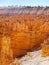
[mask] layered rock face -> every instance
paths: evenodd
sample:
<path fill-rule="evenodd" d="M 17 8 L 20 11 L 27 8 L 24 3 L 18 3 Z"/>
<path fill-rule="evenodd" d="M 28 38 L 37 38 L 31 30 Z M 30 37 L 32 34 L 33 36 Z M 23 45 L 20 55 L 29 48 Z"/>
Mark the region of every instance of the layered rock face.
<path fill-rule="evenodd" d="M 45 15 L 49 15 L 49 7 L 3 7 L 1 8 L 0 6 L 0 14 L 7 14 L 5 15 L 9 14 L 7 15 L 12 14 L 33 14 L 36 15 L 34 14 L 39 15 L 44 14 Z"/>

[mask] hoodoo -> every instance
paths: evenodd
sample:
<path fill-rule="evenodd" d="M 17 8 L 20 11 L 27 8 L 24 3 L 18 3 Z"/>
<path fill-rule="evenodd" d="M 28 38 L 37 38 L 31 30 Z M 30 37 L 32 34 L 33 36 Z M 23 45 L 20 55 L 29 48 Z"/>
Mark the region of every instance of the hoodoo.
<path fill-rule="evenodd" d="M 49 21 L 48 23 L 49 20 L 47 20 L 49 16 L 43 15 L 18 15 L 12 14 L 14 15 L 7 16 L 1 15 L 0 18 L 0 50 L 4 51 L 8 56 L 9 53 L 10 56 L 15 57 L 16 57 L 26 54 L 27 51 L 33 50 L 33 48 L 40 46 L 40 45 L 43 41 L 49 37 Z"/>

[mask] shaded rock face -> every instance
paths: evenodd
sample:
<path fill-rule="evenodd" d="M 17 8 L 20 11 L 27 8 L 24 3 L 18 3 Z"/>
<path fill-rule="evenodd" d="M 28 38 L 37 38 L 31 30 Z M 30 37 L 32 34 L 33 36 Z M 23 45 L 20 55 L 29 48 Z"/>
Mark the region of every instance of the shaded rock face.
<path fill-rule="evenodd" d="M 0 6 L 0 14 L 16 14 L 14 13 L 19 14 L 35 14 L 40 15 L 41 14 L 48 15 L 49 13 L 49 7 L 5 7 L 1 8 Z"/>

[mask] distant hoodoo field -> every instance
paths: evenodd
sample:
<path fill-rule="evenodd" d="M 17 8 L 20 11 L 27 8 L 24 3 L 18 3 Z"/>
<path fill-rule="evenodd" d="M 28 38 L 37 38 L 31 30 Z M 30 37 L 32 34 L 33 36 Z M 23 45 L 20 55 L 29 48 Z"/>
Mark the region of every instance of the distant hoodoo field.
<path fill-rule="evenodd" d="M 41 56 L 46 56 L 49 55 L 49 54 L 47 51 L 48 54 L 45 55 L 45 52 L 44 51 L 46 48 L 44 44 L 45 44 L 46 40 L 49 39 L 49 13 L 48 15 L 49 11 L 49 8 L 43 8 L 45 7 L 41 8 L 43 7 L 39 8 L 40 7 L 36 8 L 10 8 L 12 9 L 8 8 L 0 8 L 0 54 L 3 58 L 4 60 L 4 57 L 13 58 L 21 56 L 25 54 L 26 54 L 26 52 L 39 49 L 42 47 L 43 53 L 42 52 L 43 55 Z M 47 40 L 46 46 L 48 42 L 49 45 L 48 41 Z M 27 11 L 27 15 L 26 13 Z M 42 43 L 43 45 L 41 45 Z"/>

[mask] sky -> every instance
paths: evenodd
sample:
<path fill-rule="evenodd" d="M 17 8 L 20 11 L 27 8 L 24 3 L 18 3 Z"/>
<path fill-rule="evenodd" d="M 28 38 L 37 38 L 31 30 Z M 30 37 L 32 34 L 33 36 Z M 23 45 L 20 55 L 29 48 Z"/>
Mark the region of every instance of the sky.
<path fill-rule="evenodd" d="M 49 6 L 49 0 L 0 0 L 0 6 L 17 6 L 15 5 L 20 6 Z"/>

